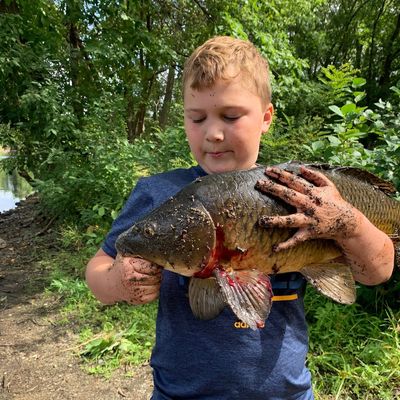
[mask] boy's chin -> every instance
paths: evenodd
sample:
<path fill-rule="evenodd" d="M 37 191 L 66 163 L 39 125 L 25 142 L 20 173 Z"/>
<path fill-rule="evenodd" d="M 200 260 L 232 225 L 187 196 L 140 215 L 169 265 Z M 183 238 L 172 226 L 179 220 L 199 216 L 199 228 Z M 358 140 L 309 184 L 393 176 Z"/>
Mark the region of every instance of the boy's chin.
<path fill-rule="evenodd" d="M 223 165 L 203 165 L 199 163 L 203 170 L 209 174 L 223 173 L 235 171 L 244 170 L 250 169 L 255 167 L 257 165 L 251 165 L 247 166 L 243 165 L 235 165 L 229 164 Z"/>

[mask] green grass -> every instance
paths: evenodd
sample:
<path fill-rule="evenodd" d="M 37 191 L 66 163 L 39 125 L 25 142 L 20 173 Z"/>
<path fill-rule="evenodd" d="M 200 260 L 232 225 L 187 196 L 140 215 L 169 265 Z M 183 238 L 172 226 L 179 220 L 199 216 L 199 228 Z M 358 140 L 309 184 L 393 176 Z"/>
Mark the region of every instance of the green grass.
<path fill-rule="evenodd" d="M 381 313 L 368 313 L 359 305 L 345 306 L 337 304 L 317 294 L 313 289 L 309 287 L 306 298 L 306 306 L 310 337 L 310 348 L 307 362 L 312 374 L 316 400 L 359 400 L 387 400 L 400 399 L 400 311 L 381 306 Z M 79 334 L 79 340 L 73 349 L 82 359 L 85 370 L 91 373 L 109 375 L 117 368 L 123 365 L 140 365 L 149 359 L 155 336 L 156 303 L 134 307 L 123 304 L 111 306 L 103 306 L 92 296 L 83 279 L 86 262 L 95 251 L 97 245 L 92 243 L 85 247 L 85 243 L 78 240 L 79 235 L 71 235 L 71 231 L 66 230 L 67 234 L 64 246 L 70 247 L 45 261 L 43 266 L 52 270 L 47 292 L 52 296 L 59 296 L 62 307 L 58 324 L 67 324 Z"/>
<path fill-rule="evenodd" d="M 98 302 L 91 293 L 84 280 L 84 272 L 86 263 L 96 250 L 92 245 L 87 248 L 80 247 L 80 243 L 74 242 L 79 251 L 74 251 L 71 247 L 52 256 L 42 261 L 43 268 L 51 269 L 48 286 L 46 292 L 48 296 L 57 296 L 61 306 L 59 314 L 59 319 L 54 323 L 67 326 L 79 335 L 79 341 L 70 349 L 82 358 L 84 367 L 87 372 L 108 376 L 117 368 L 123 365 L 141 365 L 149 360 L 155 337 L 155 324 L 157 309 L 156 303 L 136 307 L 125 304 L 106 306 Z M 67 244 L 71 244 L 69 236 Z"/>
<path fill-rule="evenodd" d="M 321 297 L 311 287 L 308 291 L 306 300 L 307 318 L 309 322 L 310 346 L 308 358 L 308 366 L 312 373 L 315 391 L 317 399 L 339 399 L 392 400 L 400 397 L 400 312 L 387 308 L 385 312 L 379 315 L 368 313 L 359 305 L 345 306 L 334 303 Z"/>

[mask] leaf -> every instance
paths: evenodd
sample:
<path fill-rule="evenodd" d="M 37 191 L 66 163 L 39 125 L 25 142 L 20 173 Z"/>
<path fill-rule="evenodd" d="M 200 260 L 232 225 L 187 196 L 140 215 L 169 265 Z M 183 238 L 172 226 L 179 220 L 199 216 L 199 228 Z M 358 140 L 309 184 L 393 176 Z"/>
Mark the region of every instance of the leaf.
<path fill-rule="evenodd" d="M 323 148 L 324 145 L 322 141 L 321 140 L 317 140 L 319 141 L 312 142 L 311 147 L 314 152 L 322 148 Z"/>
<path fill-rule="evenodd" d="M 352 113 L 355 113 L 357 109 L 356 105 L 353 103 L 348 103 L 346 104 L 340 108 L 340 109 L 344 116 L 345 115 Z"/>
<path fill-rule="evenodd" d="M 341 143 L 340 138 L 339 140 L 336 136 L 330 135 L 328 136 L 327 137 L 327 138 L 332 146 L 336 147 L 340 145 Z"/>
<path fill-rule="evenodd" d="M 335 113 L 336 114 L 342 117 L 344 117 L 344 116 L 341 110 L 338 106 L 334 105 L 330 106 L 329 105 L 329 109 Z"/>
<path fill-rule="evenodd" d="M 116 210 L 112 210 L 111 215 L 111 216 L 113 220 L 118 216 L 119 212 Z"/>
<path fill-rule="evenodd" d="M 364 92 L 354 92 L 355 97 L 354 99 L 355 103 L 357 103 L 364 99 L 366 97 L 366 93 Z"/>
<path fill-rule="evenodd" d="M 396 94 L 400 96 L 400 88 L 398 88 L 394 86 L 390 87 L 390 89 L 391 90 L 396 93 Z"/>
<path fill-rule="evenodd" d="M 352 82 L 352 86 L 355 88 L 363 86 L 366 84 L 366 79 L 362 78 L 358 77 L 360 78 L 354 78 Z"/>

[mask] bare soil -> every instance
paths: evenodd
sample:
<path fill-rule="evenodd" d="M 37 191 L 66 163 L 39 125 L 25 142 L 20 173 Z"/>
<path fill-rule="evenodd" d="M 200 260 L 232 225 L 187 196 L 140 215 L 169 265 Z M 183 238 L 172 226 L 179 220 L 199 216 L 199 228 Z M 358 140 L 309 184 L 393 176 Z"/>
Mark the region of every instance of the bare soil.
<path fill-rule="evenodd" d="M 61 300 L 55 296 L 44 295 L 43 291 L 48 281 L 48 273 L 39 263 L 43 254 L 49 255 L 58 251 L 56 237 L 57 233 L 52 229 L 52 222 L 38 212 L 37 199 L 32 196 L 20 203 L 16 209 L 0 214 L 0 400 L 53 400 L 57 399 L 114 400 L 121 399 L 146 400 L 150 398 L 152 389 L 151 368 L 147 365 L 128 370 L 117 370 L 110 379 L 87 374 L 82 368 L 82 363 L 76 352 L 79 345 L 77 332 L 74 331 L 73 323 L 60 325 L 55 322 L 60 319 Z"/>

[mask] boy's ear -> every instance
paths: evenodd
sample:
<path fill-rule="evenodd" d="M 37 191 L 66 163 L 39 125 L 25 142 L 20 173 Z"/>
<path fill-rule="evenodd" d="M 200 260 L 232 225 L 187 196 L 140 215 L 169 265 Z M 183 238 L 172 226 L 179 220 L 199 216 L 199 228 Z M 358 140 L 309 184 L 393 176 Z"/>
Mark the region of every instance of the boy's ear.
<path fill-rule="evenodd" d="M 268 132 L 269 129 L 272 122 L 274 112 L 274 108 L 272 104 L 273 103 L 269 103 L 264 114 L 263 119 L 262 133 L 264 134 Z"/>

